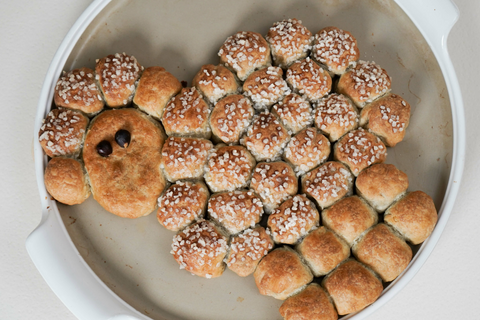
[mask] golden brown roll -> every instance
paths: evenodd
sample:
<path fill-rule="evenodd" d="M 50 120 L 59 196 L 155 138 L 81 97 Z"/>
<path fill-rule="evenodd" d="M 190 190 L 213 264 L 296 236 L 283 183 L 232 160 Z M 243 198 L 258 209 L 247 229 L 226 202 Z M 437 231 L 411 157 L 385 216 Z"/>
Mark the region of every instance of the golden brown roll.
<path fill-rule="evenodd" d="M 403 239 L 396 235 L 397 234 L 386 225 L 382 223 L 375 226 L 366 233 L 352 248 L 353 253 L 358 260 L 368 266 L 380 276 L 384 282 L 388 282 L 393 281 L 408 265 L 412 258 L 412 250 Z"/>
<path fill-rule="evenodd" d="M 361 171 L 370 166 L 377 163 L 383 163 L 386 158 L 386 147 L 378 137 L 362 128 L 354 130 L 343 136 L 334 146 L 334 159 L 339 161 L 348 166 L 354 175 L 358 176 Z"/>
<path fill-rule="evenodd" d="M 233 237 L 232 238 L 229 252 L 226 258 L 226 263 L 228 268 L 240 276 L 245 277 L 253 273 L 261 259 L 268 254 L 268 253 L 273 247 L 274 243 L 270 236 L 263 227 L 259 226 L 253 229 L 248 229 Z"/>
<path fill-rule="evenodd" d="M 155 209 L 158 198 L 166 186 L 165 179 L 160 168 L 161 150 L 165 140 L 165 135 L 159 123 L 137 109 L 124 109 L 106 110 L 93 119 L 85 139 L 85 145 L 83 151 L 83 158 L 90 180 L 93 196 L 106 210 L 121 217 L 136 218 L 147 215 Z"/>
<path fill-rule="evenodd" d="M 213 222 L 206 220 L 201 220 L 189 226 L 173 237 L 171 253 L 179 264 L 180 268 L 190 272 L 195 275 L 207 278 L 213 278 L 221 276 L 225 268 L 223 260 L 227 254 L 228 246 L 228 237 L 222 233 L 221 229 L 216 226 Z"/>
<path fill-rule="evenodd" d="M 369 228 L 377 223 L 378 219 L 378 214 L 361 198 L 357 196 L 351 196 L 341 200 L 329 208 L 322 211 L 322 224 L 335 232 L 344 239 L 351 246 L 358 237 Z"/>
<path fill-rule="evenodd" d="M 132 101 L 135 90 L 135 85 L 143 70 L 143 67 L 139 64 L 134 56 L 131 56 L 124 53 L 117 53 L 114 55 L 109 55 L 101 59 L 97 59 L 95 71 L 97 80 L 106 102 L 107 106 L 113 108 L 126 106 Z"/>
<path fill-rule="evenodd" d="M 90 116 L 92 116 L 100 112 L 103 108 L 105 104 L 99 88 L 96 86 L 94 71 L 88 68 L 81 68 L 64 73 L 57 82 L 55 87 L 54 98 L 55 105 L 58 107 L 62 107 L 81 111 Z"/>
<path fill-rule="evenodd" d="M 251 123 L 254 115 L 254 110 L 250 100 L 242 95 L 234 94 L 226 97 L 217 102 L 210 116 L 209 123 L 214 136 L 226 144 L 238 143 L 242 134 L 247 130 Z"/>
<path fill-rule="evenodd" d="M 414 245 L 419 244 L 426 240 L 432 232 L 437 222 L 437 212 L 432 198 L 422 191 L 417 191 L 413 192 L 410 192 L 387 209 L 385 213 L 384 221 L 391 226 Z"/>
<path fill-rule="evenodd" d="M 275 299 L 284 300 L 290 296 L 302 290 L 302 288 L 313 280 L 313 276 L 308 267 L 303 262 L 297 253 L 289 247 L 285 246 L 274 250 L 267 254 L 259 263 L 254 273 L 255 282 L 261 294 L 274 297 Z"/>
<path fill-rule="evenodd" d="M 208 123 L 209 116 L 211 111 L 209 107 L 195 87 L 183 88 L 179 94 L 171 99 L 166 107 L 162 117 L 162 123 L 168 136 L 184 136 L 209 139 L 211 135 L 211 130 Z"/>
<path fill-rule="evenodd" d="M 337 87 L 337 92 L 345 95 L 353 101 L 357 107 L 362 108 L 368 103 L 369 103 L 389 92 L 391 88 L 391 79 L 385 70 L 373 62 L 359 61 L 354 67 L 340 77 Z"/>
<path fill-rule="evenodd" d="M 320 217 L 318 212 L 313 203 L 303 195 L 297 195 L 282 203 L 277 209 L 275 209 L 269 217 L 267 223 L 275 243 L 294 244 L 298 242 L 303 237 L 314 227 L 318 226 Z"/>
<path fill-rule="evenodd" d="M 279 311 L 284 320 L 338 320 L 338 315 L 331 301 L 321 286 L 315 283 L 311 283 L 302 291 L 286 299 L 280 308 Z"/>
<path fill-rule="evenodd" d="M 327 138 L 323 135 L 315 128 L 306 128 L 293 137 L 292 138 L 285 149 L 283 157 L 285 160 L 292 164 L 297 175 L 302 175 L 326 161 L 330 154 L 330 143 Z"/>
<path fill-rule="evenodd" d="M 284 21 L 275 22 L 268 32 L 265 38 L 270 46 L 274 64 L 279 67 L 286 68 L 294 61 L 300 59 L 305 58 L 312 47 L 313 37 L 310 31 L 303 25 L 301 20 L 294 19 L 282 20 Z"/>
<path fill-rule="evenodd" d="M 290 89 L 282 76 L 284 71 L 278 67 L 266 67 L 250 74 L 243 84 L 243 88 L 244 94 L 252 100 L 256 109 L 265 109 L 282 100 L 284 97 L 290 93 Z"/>
<path fill-rule="evenodd" d="M 204 173 L 204 168 L 207 163 L 209 154 L 213 148 L 213 145 L 211 141 L 205 139 L 191 138 L 169 137 L 164 144 L 162 151 L 162 157 L 160 166 L 163 170 L 168 181 L 172 182 L 183 179 L 200 179 Z"/>
<path fill-rule="evenodd" d="M 333 93 L 320 100 L 317 104 L 315 111 L 315 126 L 319 129 L 328 137 L 331 142 L 335 142 L 346 133 L 357 128 L 359 120 L 357 108 L 352 104 L 350 100 L 343 95 Z"/>
<path fill-rule="evenodd" d="M 157 219 L 162 226 L 172 231 L 178 231 L 189 225 L 194 221 L 204 217 L 205 212 L 207 205 L 207 201 L 209 197 L 209 193 L 208 189 L 203 182 L 177 181 L 176 183 L 170 186 L 158 200 L 158 204 Z"/>
<path fill-rule="evenodd" d="M 204 177 L 207 184 L 213 192 L 231 191 L 245 187 L 249 184 L 252 173 L 252 171 L 256 164 L 255 160 L 245 147 L 241 146 L 228 146 L 221 144 L 216 146 L 212 153 L 210 155 L 205 169 L 205 173 Z"/>
<path fill-rule="evenodd" d="M 48 192 L 55 200 L 68 205 L 80 204 L 90 196 L 90 189 L 83 166 L 80 162 L 74 159 L 59 156 L 51 159 L 46 167 L 44 179 L 45 185 Z"/>
<path fill-rule="evenodd" d="M 223 97 L 228 95 L 237 93 L 239 88 L 240 88 L 232 72 L 222 65 L 214 66 L 216 65 L 207 64 L 209 65 L 203 65 L 200 70 L 195 76 L 193 80 L 193 86 L 195 86 L 205 98 L 208 101 L 213 105 L 214 104 Z"/>
<path fill-rule="evenodd" d="M 405 100 L 398 95 L 394 94 L 389 94 L 367 105 L 362 109 L 360 117 L 360 126 L 361 126 L 378 135 L 387 146 L 393 147 L 398 143 L 402 141 L 409 123 L 411 107 Z"/>
<path fill-rule="evenodd" d="M 255 158 L 258 161 L 274 161 L 280 159 L 282 153 L 284 148 L 290 140 L 290 135 L 286 128 L 282 125 L 275 115 L 267 110 L 259 114 L 255 115 L 252 125 L 248 129 L 245 136 L 240 141 L 241 144 L 245 145 Z"/>
<path fill-rule="evenodd" d="M 291 131 L 293 134 L 297 133 L 302 130 L 311 125 L 313 122 L 312 108 L 309 102 L 297 94 L 293 93 L 288 95 L 280 102 L 276 104 L 272 107 L 272 113 L 276 115 L 280 120 L 287 130 Z"/>
<path fill-rule="evenodd" d="M 323 280 L 322 285 L 327 291 L 334 302 L 336 308 L 339 315 L 343 315 L 359 311 L 363 309 L 377 300 L 383 290 L 382 282 L 368 269 L 360 263 L 354 260 L 349 260 L 342 264 Z"/>
<path fill-rule="evenodd" d="M 292 87 L 294 92 L 298 93 L 310 101 L 317 101 L 330 92 L 332 87 L 332 80 L 329 74 L 315 62 L 308 57 L 307 58 L 293 63 L 286 72 L 286 82 Z"/>
<path fill-rule="evenodd" d="M 263 213 L 263 205 L 261 200 L 251 191 L 241 190 L 243 191 L 238 191 L 219 193 L 212 195 L 208 202 L 208 212 L 211 219 L 223 227 L 232 234 L 236 234 L 250 227 L 254 227 L 256 223 L 259 223 Z"/>
<path fill-rule="evenodd" d="M 270 213 L 289 197 L 295 195 L 298 190 L 298 181 L 292 168 L 284 162 L 263 162 L 257 164 L 252 177 L 250 186 L 260 197 L 263 203 L 265 212 Z"/>
<path fill-rule="evenodd" d="M 271 65 L 270 50 L 267 42 L 259 33 L 247 31 L 239 32 L 227 38 L 218 53 L 221 63 L 231 70 L 235 72 L 238 78 L 243 82 L 254 70 L 269 66 Z"/>
<path fill-rule="evenodd" d="M 168 72 L 163 67 L 156 66 L 145 69 L 140 78 L 133 101 L 136 106 L 143 111 L 148 114 L 159 120 L 161 119 L 166 106 L 170 99 L 179 93 L 182 88 L 181 84 L 175 76 Z"/>
<path fill-rule="evenodd" d="M 312 55 L 313 59 L 326 66 L 329 71 L 335 74 L 342 74 L 359 59 L 360 54 L 355 37 L 350 32 L 334 27 L 326 27 L 315 34 L 315 38 L 312 50 Z"/>
<path fill-rule="evenodd" d="M 43 121 L 42 125 L 39 132 L 39 142 L 45 152 L 49 157 L 53 157 L 62 155 L 69 156 L 76 156 L 80 153 L 85 136 L 86 129 L 89 123 L 88 118 L 84 116 L 81 112 L 63 109 L 54 109 L 48 113 L 47 117 Z"/>
<path fill-rule="evenodd" d="M 327 274 L 343 261 L 350 256 L 350 248 L 347 243 L 331 231 L 322 226 L 321 227 L 310 232 L 296 247 L 296 249 L 309 266 L 315 276 L 319 277 Z"/>
<path fill-rule="evenodd" d="M 338 162 L 329 161 L 304 175 L 301 180 L 302 186 L 302 192 L 315 200 L 320 208 L 324 209 L 330 206 L 337 201 L 346 196 L 352 194 L 353 176 L 346 166 Z"/>
<path fill-rule="evenodd" d="M 379 212 L 383 212 L 395 201 L 404 195 L 407 190 L 409 184 L 407 175 L 391 164 L 383 164 L 376 164 L 362 171 L 358 176 L 355 182 L 357 194 L 366 200 L 373 208 Z"/>

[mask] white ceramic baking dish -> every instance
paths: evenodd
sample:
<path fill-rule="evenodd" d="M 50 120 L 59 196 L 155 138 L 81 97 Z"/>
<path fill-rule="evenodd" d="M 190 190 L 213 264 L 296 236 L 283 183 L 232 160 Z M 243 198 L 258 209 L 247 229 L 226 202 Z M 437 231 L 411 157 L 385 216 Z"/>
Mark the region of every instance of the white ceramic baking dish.
<path fill-rule="evenodd" d="M 252 278 L 240 278 L 228 271 L 219 279 L 205 280 L 179 271 L 175 261 L 168 254 L 172 235 L 157 224 L 154 215 L 132 221 L 126 221 L 107 213 L 91 199 L 79 206 L 67 207 L 52 201 L 44 187 L 43 176 L 47 160 L 38 142 L 37 136 L 42 120 L 51 108 L 55 83 L 62 71 L 83 66 L 94 67 L 94 59 L 118 51 L 125 51 L 136 56 L 144 66 L 163 65 L 181 80 L 190 80 L 203 63 L 216 63 L 216 52 L 226 37 L 236 31 L 248 29 L 264 33 L 272 23 L 285 17 L 301 18 L 313 33 L 328 25 L 335 25 L 351 31 L 358 39 L 363 59 L 376 60 L 393 76 L 393 91 L 402 95 L 413 105 L 412 119 L 405 141 L 389 152 L 388 162 L 395 164 L 410 176 L 410 190 L 422 189 L 434 198 L 439 214 L 438 224 L 429 239 L 414 249 L 417 253 L 406 271 L 385 289 L 381 297 L 365 310 L 343 319 L 364 319 L 400 291 L 419 270 L 432 251 L 444 228 L 454 204 L 462 174 L 465 150 L 464 116 L 460 89 L 447 49 L 447 35 L 458 18 L 458 10 L 450 0 L 368 0 L 363 1 L 345 0 L 276 1 L 275 7 L 253 1 L 196 2 L 192 1 L 125 1 L 95 0 L 85 11 L 69 31 L 54 57 L 45 79 L 38 106 L 34 131 L 36 172 L 42 207 L 42 220 L 27 239 L 26 246 L 32 260 L 48 284 L 66 306 L 80 319 L 279 319 L 278 308 L 281 302 L 258 294 Z"/>

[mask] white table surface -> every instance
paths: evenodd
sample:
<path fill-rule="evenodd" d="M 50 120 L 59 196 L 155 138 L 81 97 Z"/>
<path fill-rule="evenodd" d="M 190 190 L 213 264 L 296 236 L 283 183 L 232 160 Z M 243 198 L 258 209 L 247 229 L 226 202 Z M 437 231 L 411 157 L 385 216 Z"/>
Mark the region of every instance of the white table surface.
<path fill-rule="evenodd" d="M 66 33 L 78 17 L 89 4 L 90 0 L 65 1 L 59 0 L 37 1 L 17 0 L 0 3 L 0 59 L 3 63 L 4 74 L 0 79 L 2 96 L 6 97 L 2 106 L 3 124 L 0 128 L 0 163 L 2 167 L 0 174 L 1 217 L 0 228 L 0 319 L 59 319 L 66 320 L 75 318 L 48 287 L 32 263 L 25 249 L 25 239 L 41 220 L 40 203 L 35 179 L 32 150 L 32 131 L 37 103 L 44 77 L 53 56 Z M 370 319 L 408 320 L 441 319 L 480 319 L 480 252 L 477 242 L 477 231 L 480 224 L 480 213 L 477 208 L 480 201 L 480 167 L 477 162 L 480 157 L 480 145 L 477 141 L 476 128 L 480 120 L 480 107 L 476 98 L 480 89 L 479 73 L 480 33 L 480 0 L 455 0 L 461 12 L 460 19 L 451 32 L 448 43 L 463 93 L 466 118 L 467 153 L 464 174 L 459 195 L 447 226 L 433 253 L 415 278 L 394 298 L 373 315 Z"/>

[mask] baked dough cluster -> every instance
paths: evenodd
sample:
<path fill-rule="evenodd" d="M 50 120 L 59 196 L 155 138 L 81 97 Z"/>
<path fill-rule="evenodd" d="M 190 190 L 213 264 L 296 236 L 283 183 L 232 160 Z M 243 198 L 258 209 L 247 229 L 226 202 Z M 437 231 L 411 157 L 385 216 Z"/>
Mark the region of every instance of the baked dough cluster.
<path fill-rule="evenodd" d="M 57 107 L 46 116 L 39 133 L 39 142 L 51 159 L 45 171 L 45 183 L 48 191 L 58 201 L 71 205 L 83 202 L 91 194 L 108 211 L 120 217 L 137 218 L 155 211 L 160 225 L 174 232 L 171 253 L 182 269 L 205 278 L 219 277 L 228 268 L 242 277 L 252 275 L 261 294 L 285 301 L 279 311 L 285 319 L 332 319 L 364 309 L 380 296 L 384 284 L 394 280 L 406 269 L 413 255 L 411 245 L 421 244 L 431 233 L 438 219 L 433 199 L 421 191 L 408 192 L 408 176 L 393 165 L 385 164 L 387 149 L 402 141 L 409 123 L 410 105 L 397 94 L 390 93 L 391 80 L 386 71 L 373 62 L 361 61 L 356 39 L 350 32 L 333 27 L 324 28 L 314 35 L 296 18 L 274 23 L 266 36 L 251 31 L 239 32 L 226 39 L 219 51 L 220 65 L 202 65 L 189 87 L 185 87 L 163 67 L 143 68 L 135 58 L 124 53 L 98 59 L 95 70 L 84 68 L 73 70 L 61 76 L 55 88 L 54 100 Z"/>

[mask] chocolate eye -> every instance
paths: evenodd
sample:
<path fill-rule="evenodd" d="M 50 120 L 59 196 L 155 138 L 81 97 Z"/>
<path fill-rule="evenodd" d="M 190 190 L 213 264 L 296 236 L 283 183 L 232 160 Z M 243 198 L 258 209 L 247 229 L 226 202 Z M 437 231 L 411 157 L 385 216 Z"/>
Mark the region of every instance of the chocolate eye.
<path fill-rule="evenodd" d="M 124 148 L 128 147 L 129 144 L 131 140 L 131 135 L 129 131 L 125 130 L 122 129 L 122 130 L 117 131 L 115 135 L 115 139 L 117 143 L 120 147 Z"/>
<path fill-rule="evenodd" d="M 109 141 L 103 140 L 97 145 L 96 149 L 99 155 L 103 157 L 108 157 L 112 152 L 112 147 Z"/>

